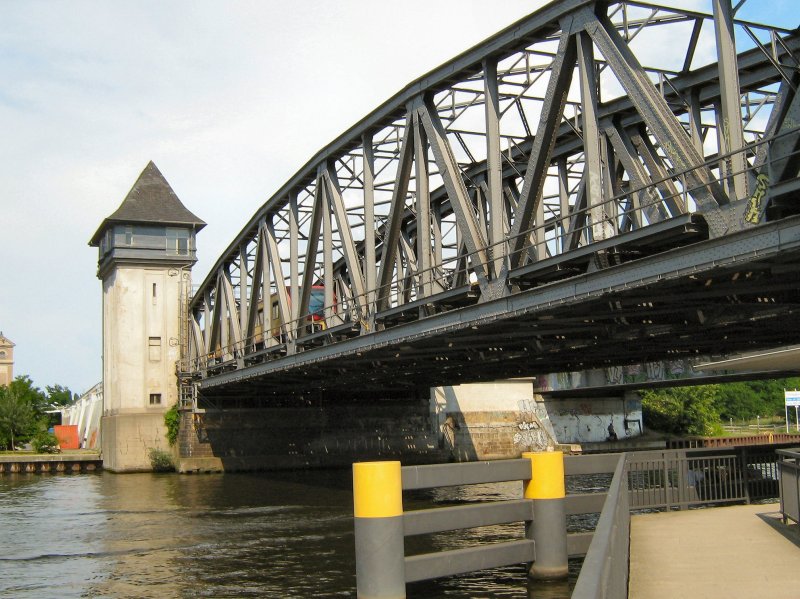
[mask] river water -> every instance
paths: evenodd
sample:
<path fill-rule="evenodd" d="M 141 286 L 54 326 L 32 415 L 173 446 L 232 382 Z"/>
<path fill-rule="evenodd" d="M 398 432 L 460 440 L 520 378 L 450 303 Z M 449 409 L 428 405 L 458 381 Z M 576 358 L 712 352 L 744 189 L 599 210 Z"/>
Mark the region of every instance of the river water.
<path fill-rule="evenodd" d="M 208 475 L 137 474 L 27 475 L 0 475 L 0 597 L 27 598 L 59 597 L 161 598 L 168 597 L 355 597 L 355 577 L 351 478 L 348 470 L 287 473 L 261 473 Z M 523 565 L 409 585 L 408 597 L 516 597 L 553 599 L 568 596 L 580 563 L 570 563 L 570 582 L 529 583 Z M 520 482 L 432 490 L 405 496 L 406 509 L 521 496 Z M 515 524 L 406 539 L 407 554 L 522 537 L 522 524 Z"/>

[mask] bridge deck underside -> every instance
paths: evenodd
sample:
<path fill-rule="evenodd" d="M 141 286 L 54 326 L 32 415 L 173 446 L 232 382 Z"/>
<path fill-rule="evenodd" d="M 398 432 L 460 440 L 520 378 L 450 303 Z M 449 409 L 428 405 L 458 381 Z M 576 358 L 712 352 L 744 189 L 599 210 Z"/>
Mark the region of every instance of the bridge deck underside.
<path fill-rule="evenodd" d="M 223 370 L 201 383 L 201 395 L 213 399 L 307 396 L 344 397 L 409 395 L 435 385 L 473 382 L 659 360 L 754 350 L 799 342 L 800 332 L 800 219 L 793 218 L 749 232 L 699 243 L 649 258 L 539 286 L 509 298 L 480 303 L 375 333 L 313 348 L 299 354 L 229 372 Z"/>

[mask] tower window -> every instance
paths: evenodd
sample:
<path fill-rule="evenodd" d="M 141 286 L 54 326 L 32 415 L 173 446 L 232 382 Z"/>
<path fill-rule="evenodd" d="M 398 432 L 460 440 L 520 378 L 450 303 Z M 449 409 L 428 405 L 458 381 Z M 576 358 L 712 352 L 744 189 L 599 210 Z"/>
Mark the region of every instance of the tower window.
<path fill-rule="evenodd" d="M 161 337 L 149 337 L 148 344 L 149 361 L 161 361 Z"/>
<path fill-rule="evenodd" d="M 185 256 L 189 254 L 189 231 L 184 229 L 172 228 L 167 228 L 166 233 L 166 249 L 168 254 Z"/>
<path fill-rule="evenodd" d="M 131 246 L 129 245 L 133 245 L 133 227 L 131 226 L 125 226 L 125 244 Z"/>
<path fill-rule="evenodd" d="M 149 404 L 152 405 L 160 405 L 161 403 L 161 394 L 159 393 L 151 393 L 149 396 Z"/>

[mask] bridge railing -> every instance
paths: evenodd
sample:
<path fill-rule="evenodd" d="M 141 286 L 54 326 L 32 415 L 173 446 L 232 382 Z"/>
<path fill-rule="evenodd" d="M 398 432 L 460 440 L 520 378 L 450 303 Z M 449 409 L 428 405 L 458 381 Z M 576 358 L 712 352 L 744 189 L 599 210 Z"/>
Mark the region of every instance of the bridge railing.
<path fill-rule="evenodd" d="M 585 556 L 573 597 L 626 597 L 630 520 L 631 511 L 685 509 L 691 506 L 747 502 L 779 496 L 778 481 L 780 472 L 782 509 L 784 516 L 797 521 L 800 516 L 800 450 L 743 447 L 724 449 L 673 450 L 575 456 L 565 456 L 560 477 L 614 473 L 607 492 L 562 494 L 561 507 L 554 513 L 541 513 L 548 500 L 524 492 L 524 498 L 404 512 L 402 492 L 420 489 L 519 480 L 528 488 L 532 480 L 545 475 L 552 481 L 552 472 L 532 465 L 531 456 L 548 454 L 527 454 L 525 459 L 409 467 L 400 467 L 399 462 L 380 462 L 354 465 L 354 490 L 357 576 L 360 596 L 385 597 L 405 597 L 405 583 L 514 564 L 533 564 L 529 573 L 536 578 L 536 564 L 545 571 L 569 557 Z M 516 522 L 525 523 L 525 539 L 422 555 L 405 556 L 404 537 Z M 567 534 L 563 516 L 599 513 L 595 530 Z M 392 464 L 396 469 L 394 478 L 369 472 L 358 476 L 357 467 Z M 536 522 L 554 524 L 546 530 L 535 530 Z M 357 488 L 366 480 L 371 481 L 372 492 Z M 362 497 L 377 492 L 378 503 Z"/>
<path fill-rule="evenodd" d="M 753 224 L 760 222 L 773 191 L 772 185 L 776 163 L 782 165 L 798 155 L 800 150 L 782 151 L 775 158 L 771 148 L 798 134 L 795 128 L 744 146 L 741 150 L 717 155 L 698 165 L 674 171 L 644 187 L 619 181 L 623 188 L 609 199 L 588 206 L 588 201 L 580 200 L 566 216 L 553 216 L 518 235 L 525 238 L 524 249 L 513 251 L 515 236 L 487 246 L 483 259 L 476 253 L 463 252 L 443 259 L 441 263 L 427 269 L 417 268 L 404 279 L 353 296 L 344 280 L 339 281 L 334 303 L 318 308 L 323 317 L 304 316 L 285 322 L 269 321 L 267 306 L 264 310 L 265 322 L 255 334 L 221 345 L 212 353 L 191 358 L 182 368 L 207 375 L 273 359 L 374 331 L 399 322 L 479 301 L 480 285 L 475 273 L 499 257 L 509 273 L 509 279 L 524 287 L 525 280 L 535 281 L 537 270 L 575 257 L 574 251 L 584 247 L 591 251 L 587 257 L 604 248 L 620 247 L 634 239 L 638 253 L 647 234 L 658 240 L 673 235 L 676 243 L 681 243 L 678 232 L 689 227 L 699 227 L 702 220 L 690 218 L 696 209 L 691 197 L 712 185 L 723 186 L 732 177 L 744 173 L 751 183 L 752 193 L 740 210 L 739 220 Z M 775 181 L 778 194 L 800 187 L 800 179 Z M 743 155 L 745 168 L 737 172 L 721 167 L 737 155 Z M 700 187 L 689 183 L 699 178 L 690 175 L 701 172 L 711 172 L 714 179 Z M 569 276 L 573 269 L 558 269 L 558 276 Z M 388 309 L 377 311 L 377 305 L 389 305 Z M 687 242 L 698 238 L 686 236 Z"/>
<path fill-rule="evenodd" d="M 780 486 L 780 508 L 785 524 L 789 519 L 800 525 L 800 449 L 786 449 L 776 451 L 780 459 L 778 463 Z"/>
<path fill-rule="evenodd" d="M 559 451 L 523 455 L 522 459 L 486 462 L 400 467 L 399 462 L 371 462 L 354 464 L 354 517 L 358 595 L 366 597 L 404 597 L 407 583 L 525 562 L 530 565 L 529 575 L 536 578 L 556 578 L 567 576 L 567 554 L 584 555 L 589 537 L 585 534 L 576 535 L 571 544 L 566 534 L 565 513 L 599 511 L 603 494 L 580 495 L 567 507 L 564 489 L 564 457 Z M 507 481 L 521 480 L 523 484 L 523 499 L 486 502 L 477 504 L 404 511 L 402 491 Z M 515 522 L 525 523 L 524 538 L 454 550 L 405 556 L 404 537 Z M 606 469 L 602 458 L 590 466 L 583 464 L 584 470 Z M 574 458 L 567 462 L 575 466 Z"/>
<path fill-rule="evenodd" d="M 606 499 L 572 594 L 572 599 L 626 598 L 628 588 L 630 544 L 630 503 L 628 489 L 628 459 L 624 455 L 619 457 Z"/>

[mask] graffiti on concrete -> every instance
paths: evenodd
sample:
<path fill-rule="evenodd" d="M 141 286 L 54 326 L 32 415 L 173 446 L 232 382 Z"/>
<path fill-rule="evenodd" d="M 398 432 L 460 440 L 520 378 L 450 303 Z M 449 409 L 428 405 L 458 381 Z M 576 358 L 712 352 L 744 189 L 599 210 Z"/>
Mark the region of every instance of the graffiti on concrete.
<path fill-rule="evenodd" d="M 519 400 L 519 420 L 517 424 L 518 431 L 514 433 L 513 440 L 514 444 L 529 450 L 542 450 L 547 448 L 549 444 L 549 438 L 542 424 L 543 421 L 550 419 L 544 406 L 539 404 L 533 400 Z"/>

